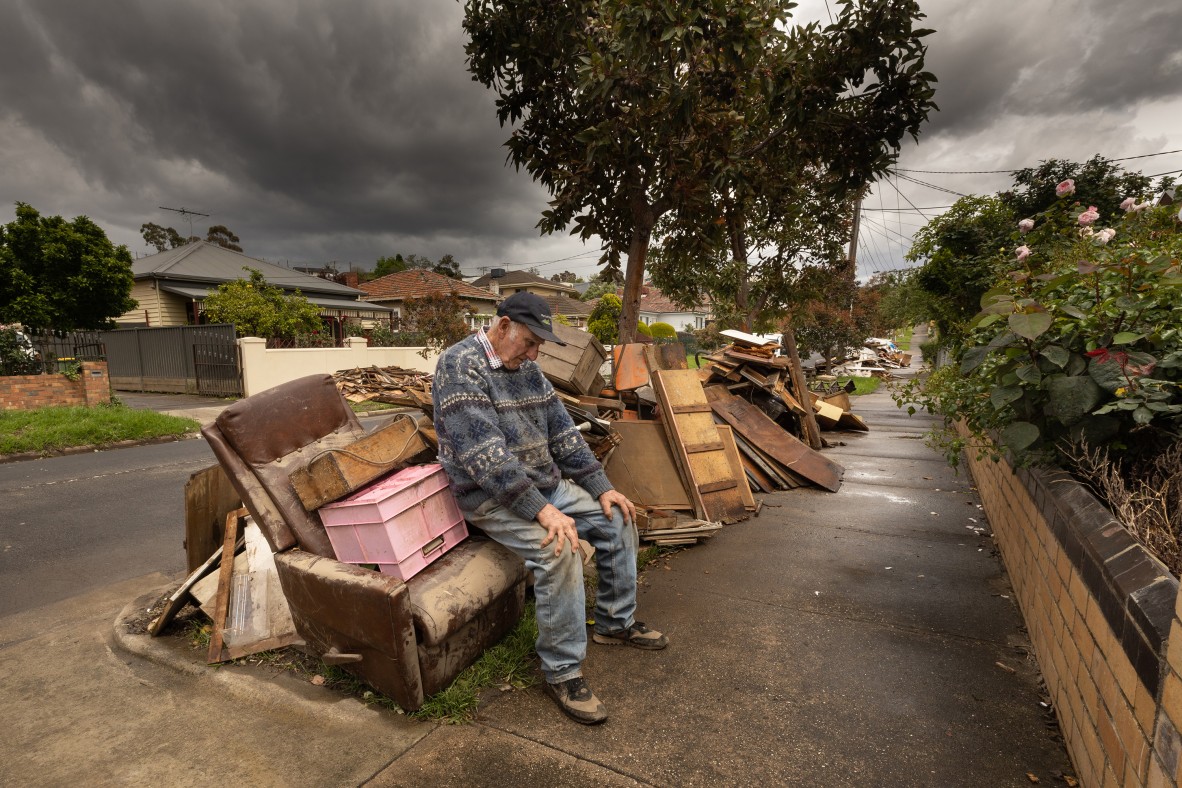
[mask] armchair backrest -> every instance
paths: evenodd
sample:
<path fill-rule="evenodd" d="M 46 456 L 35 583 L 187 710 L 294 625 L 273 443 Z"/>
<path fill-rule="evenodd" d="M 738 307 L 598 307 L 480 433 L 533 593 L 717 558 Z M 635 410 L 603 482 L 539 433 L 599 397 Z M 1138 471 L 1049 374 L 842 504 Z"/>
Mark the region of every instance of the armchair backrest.
<path fill-rule="evenodd" d="M 201 430 L 274 551 L 279 552 L 295 545 L 306 551 L 329 557 L 335 555 L 318 515 L 305 510 L 290 482 L 289 474 L 324 450 L 348 445 L 365 433 L 359 421 L 337 389 L 330 375 L 322 374 L 297 379 L 236 402 L 224 410 L 213 423 Z"/>

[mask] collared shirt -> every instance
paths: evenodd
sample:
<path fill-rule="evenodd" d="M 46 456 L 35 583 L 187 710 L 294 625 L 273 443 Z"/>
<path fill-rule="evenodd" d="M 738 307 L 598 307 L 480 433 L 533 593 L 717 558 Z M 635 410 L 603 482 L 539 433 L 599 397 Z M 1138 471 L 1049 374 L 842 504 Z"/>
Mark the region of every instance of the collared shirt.
<path fill-rule="evenodd" d="M 480 328 L 476 333 L 479 341 L 482 346 L 491 369 L 498 369 L 502 367 L 503 363 L 487 336 L 487 328 Z"/>

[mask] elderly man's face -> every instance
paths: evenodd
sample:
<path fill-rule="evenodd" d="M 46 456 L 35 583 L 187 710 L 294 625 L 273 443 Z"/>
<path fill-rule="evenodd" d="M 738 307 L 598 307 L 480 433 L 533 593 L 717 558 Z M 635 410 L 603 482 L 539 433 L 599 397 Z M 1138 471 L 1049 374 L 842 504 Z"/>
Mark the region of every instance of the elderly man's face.
<path fill-rule="evenodd" d="M 539 349 L 544 341 L 540 339 L 525 326 L 511 321 L 507 318 L 500 318 L 505 322 L 501 324 L 500 342 L 494 342 L 494 347 L 502 361 L 505 368 L 511 370 L 517 370 L 527 360 L 536 360 Z"/>

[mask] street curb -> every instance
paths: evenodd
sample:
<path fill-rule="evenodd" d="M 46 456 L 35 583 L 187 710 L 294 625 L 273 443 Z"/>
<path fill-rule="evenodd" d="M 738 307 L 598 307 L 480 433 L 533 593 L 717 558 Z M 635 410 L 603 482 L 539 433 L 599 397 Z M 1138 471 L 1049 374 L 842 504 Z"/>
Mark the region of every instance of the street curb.
<path fill-rule="evenodd" d="M 177 436 L 173 435 L 142 439 L 128 440 L 107 444 L 88 445 L 41 451 L 20 452 L 0 456 L 0 464 L 15 462 L 48 458 L 116 449 L 183 441 L 188 440 L 201 439 L 200 431 Z"/>
<path fill-rule="evenodd" d="M 213 682 L 244 703 L 281 707 L 291 712 L 322 717 L 327 721 L 336 722 L 371 719 L 374 714 L 384 715 L 389 724 L 419 729 L 425 737 L 439 724 L 415 720 L 367 705 L 360 700 L 329 689 L 318 688 L 291 675 L 279 672 L 268 678 L 261 677 L 245 670 L 239 671 L 225 665 L 208 666 L 198 657 L 188 660 L 166 646 L 162 641 L 147 634 L 132 634 L 125 625 L 174 587 L 174 582 L 143 594 L 125 606 L 115 618 L 112 629 L 114 646 L 120 651 L 185 675 Z M 306 683 L 308 696 L 303 696 L 298 692 Z"/>

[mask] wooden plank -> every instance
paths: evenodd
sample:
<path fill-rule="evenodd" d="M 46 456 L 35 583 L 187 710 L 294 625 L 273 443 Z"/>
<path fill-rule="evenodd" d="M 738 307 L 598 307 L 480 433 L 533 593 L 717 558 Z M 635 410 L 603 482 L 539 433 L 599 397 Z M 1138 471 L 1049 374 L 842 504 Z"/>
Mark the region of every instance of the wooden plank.
<path fill-rule="evenodd" d="M 679 405 L 675 405 L 671 407 L 671 412 L 676 414 L 687 413 L 706 413 L 711 411 L 708 401 L 701 403 L 695 403 Z"/>
<path fill-rule="evenodd" d="M 648 384 L 650 379 L 648 367 L 644 352 L 644 346 L 638 343 L 615 345 L 612 350 L 613 358 L 613 387 L 618 391 L 629 391 Z"/>
<path fill-rule="evenodd" d="M 783 334 L 785 355 L 789 361 L 788 370 L 793 392 L 798 401 L 803 404 L 806 396 L 807 388 L 796 344 L 794 330 L 786 329 Z M 814 450 L 818 450 L 823 446 L 819 428 L 810 408 L 803 408 L 802 420 L 804 427 L 806 444 Z"/>
<path fill-rule="evenodd" d="M 210 467 L 191 475 L 184 488 L 185 511 L 185 546 L 187 561 L 187 571 L 192 572 L 203 565 L 211 554 L 220 551 L 223 539 L 223 530 L 226 514 L 242 506 L 241 497 L 234 488 L 227 475 L 219 464 Z"/>
<path fill-rule="evenodd" d="M 702 444 L 688 445 L 684 447 L 687 454 L 691 454 L 706 451 L 716 451 L 725 448 L 724 444 L 720 441 L 715 441 Z"/>
<path fill-rule="evenodd" d="M 736 433 L 736 443 L 754 466 L 758 468 L 769 481 L 772 487 L 779 490 L 791 489 L 792 485 L 784 473 L 785 469 L 754 446 L 741 436 Z"/>
<path fill-rule="evenodd" d="M 663 426 L 658 421 L 620 420 L 612 423 L 612 429 L 620 436 L 620 442 L 605 464 L 605 472 L 615 488 L 636 504 L 651 508 L 668 509 L 693 509 L 693 504 L 681 478 Z"/>
<path fill-rule="evenodd" d="M 733 479 L 725 479 L 714 482 L 698 485 L 699 492 L 704 495 L 710 493 L 732 489 L 738 486 L 737 480 Z"/>
<path fill-rule="evenodd" d="M 687 369 L 688 367 L 684 345 L 679 342 L 656 344 L 655 351 L 655 359 L 657 367 L 664 370 L 681 369 Z"/>
<path fill-rule="evenodd" d="M 819 398 L 812 403 L 818 425 L 823 429 L 834 429 L 840 420 L 843 412 L 840 408 L 827 402 Z"/>
<path fill-rule="evenodd" d="M 745 508 L 752 510 L 756 505 L 752 491 L 748 483 L 747 477 L 732 429 L 729 425 L 716 425 L 725 452 L 733 473 L 739 482 L 739 489 Z"/>
<path fill-rule="evenodd" d="M 296 468 L 290 475 L 291 484 L 305 509 L 311 511 L 360 489 L 381 475 L 405 466 L 410 459 L 428 448 L 427 442 L 419 432 L 417 421 L 408 414 L 400 414 L 389 424 L 343 447 L 326 449 L 314 456 L 304 467 Z"/>
<path fill-rule="evenodd" d="M 652 373 L 653 387 L 665 418 L 663 422 L 668 432 L 670 445 L 681 469 L 700 519 L 718 522 L 733 522 L 747 517 L 735 477 L 723 448 L 689 454 L 684 447 L 718 441 L 718 434 L 712 413 L 702 410 L 700 406 L 710 406 L 694 370 L 659 370 Z M 730 487 L 714 488 L 721 481 L 733 482 Z"/>
<path fill-rule="evenodd" d="M 228 612 L 233 571 L 235 549 L 240 521 L 249 514 L 244 507 L 227 514 L 225 521 L 223 545 L 219 573 L 217 594 L 210 642 L 206 662 L 215 663 L 223 661 L 227 658 L 223 648 L 224 628 Z"/>
<path fill-rule="evenodd" d="M 807 446 L 781 428 L 756 407 L 737 397 L 726 400 L 717 400 L 711 403 L 717 414 L 721 416 L 735 429 L 736 433 L 743 436 L 751 443 L 789 469 L 824 489 L 836 492 L 840 487 L 844 469 Z"/>

